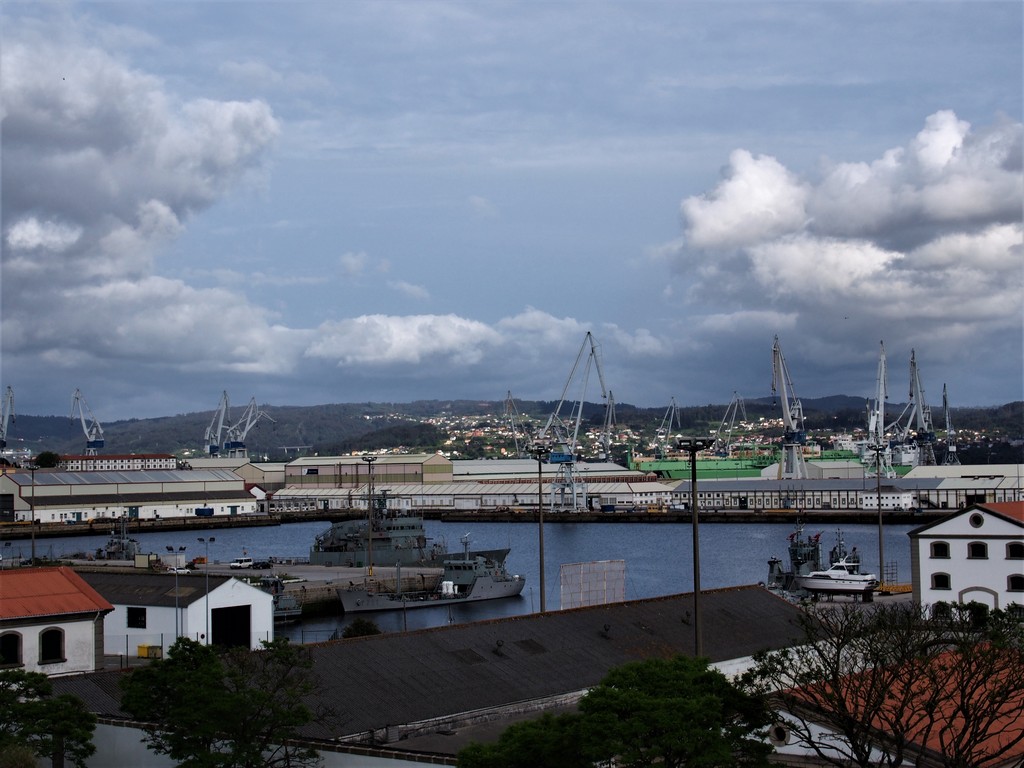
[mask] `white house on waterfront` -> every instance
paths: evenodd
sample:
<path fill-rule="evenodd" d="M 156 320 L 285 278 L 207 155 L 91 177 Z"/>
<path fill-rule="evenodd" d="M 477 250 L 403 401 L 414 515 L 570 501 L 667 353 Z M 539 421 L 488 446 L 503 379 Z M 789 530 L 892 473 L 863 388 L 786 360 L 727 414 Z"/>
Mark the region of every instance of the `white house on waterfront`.
<path fill-rule="evenodd" d="M 0 569 L 0 666 L 57 676 L 94 671 L 102 666 L 102 642 L 105 619 L 115 608 L 69 567 Z"/>
<path fill-rule="evenodd" d="M 979 602 L 993 609 L 1007 609 L 1014 604 L 1024 611 L 1024 502 L 982 503 L 910 531 L 913 598 L 922 604 Z"/>
<path fill-rule="evenodd" d="M 164 657 L 179 635 L 199 642 L 225 646 L 242 646 L 257 650 L 262 642 L 274 639 L 273 596 L 232 576 L 206 575 L 198 572 L 189 575 L 162 573 L 118 573 L 98 570 L 81 572 L 81 577 L 113 606 L 113 612 L 107 617 L 102 638 L 104 653 L 109 656 L 152 658 Z"/>

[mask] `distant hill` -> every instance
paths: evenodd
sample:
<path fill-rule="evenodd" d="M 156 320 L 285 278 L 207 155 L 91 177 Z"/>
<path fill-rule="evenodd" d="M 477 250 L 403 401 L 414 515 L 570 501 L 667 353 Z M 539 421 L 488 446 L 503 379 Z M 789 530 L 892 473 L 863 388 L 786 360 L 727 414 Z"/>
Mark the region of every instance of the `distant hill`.
<path fill-rule="evenodd" d="M 447 435 L 445 419 L 483 426 L 502 424 L 505 405 L 503 401 L 428 400 L 405 403 L 356 403 L 309 406 L 260 406 L 274 421 L 261 419 L 244 440 L 251 456 L 278 459 L 302 453 L 334 453 L 403 445 L 422 450 L 434 450 Z M 162 453 L 204 455 L 203 437 L 213 415 L 213 411 L 145 419 L 133 419 L 102 424 L 106 443 L 101 453 Z M 84 453 L 85 441 L 80 422 L 64 417 L 18 415 L 8 428 L 8 448 L 28 447 L 35 453 L 46 450 L 64 454 Z M 1024 430 L 1024 401 L 986 408 L 952 409 L 954 426 L 962 436 L 979 429 L 997 440 L 1020 439 Z M 801 400 L 808 430 L 850 431 L 865 426 L 867 402 L 863 398 L 840 395 Z M 705 433 L 717 427 L 725 415 L 728 404 L 679 407 L 678 416 L 682 431 Z M 617 423 L 651 436 L 666 418 L 666 408 L 645 408 L 616 403 Z M 528 422 L 543 424 L 558 403 L 546 401 L 516 401 L 517 412 Z M 744 401 L 748 420 L 780 418 L 781 404 L 769 397 Z M 582 418 L 586 424 L 601 425 L 603 417 L 603 403 L 585 403 Z M 937 432 L 945 430 L 941 409 L 932 408 Z M 885 411 L 894 419 L 906 405 L 889 403 Z"/>

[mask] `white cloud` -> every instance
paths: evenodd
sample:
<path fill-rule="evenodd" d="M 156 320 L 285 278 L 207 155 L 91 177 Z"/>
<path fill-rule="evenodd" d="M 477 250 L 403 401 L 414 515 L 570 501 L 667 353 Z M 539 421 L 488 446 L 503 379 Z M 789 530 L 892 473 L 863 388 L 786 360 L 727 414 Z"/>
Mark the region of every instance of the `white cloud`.
<path fill-rule="evenodd" d="M 745 150 L 736 150 L 731 154 L 726 179 L 709 194 L 684 200 L 681 207 L 690 247 L 705 249 L 720 249 L 750 245 L 768 239 L 798 231 L 805 225 L 807 188 L 776 159 L 764 156 L 755 157 Z"/>
<path fill-rule="evenodd" d="M 368 259 L 366 252 L 348 252 L 341 255 L 339 259 L 343 274 L 349 277 L 356 277 L 362 275 L 365 270 Z"/>
<path fill-rule="evenodd" d="M 28 216 L 11 225 L 8 229 L 6 239 L 9 248 L 17 251 L 34 249 L 38 248 L 50 251 L 58 252 L 63 251 L 75 244 L 82 235 L 82 228 L 54 221 L 41 221 L 34 216 Z"/>
<path fill-rule="evenodd" d="M 413 284 L 405 281 L 389 281 L 388 284 L 390 288 L 410 298 L 420 300 L 425 300 L 430 298 L 429 291 L 422 286 Z"/>
<path fill-rule="evenodd" d="M 445 360 L 460 365 L 478 363 L 487 348 L 500 342 L 499 334 L 485 324 L 452 315 L 423 315 L 401 316 L 369 315 L 336 322 L 323 323 L 318 329 L 316 340 L 308 346 L 305 353 L 307 357 L 335 360 L 339 365 L 365 365 L 419 364 L 435 360 Z"/>

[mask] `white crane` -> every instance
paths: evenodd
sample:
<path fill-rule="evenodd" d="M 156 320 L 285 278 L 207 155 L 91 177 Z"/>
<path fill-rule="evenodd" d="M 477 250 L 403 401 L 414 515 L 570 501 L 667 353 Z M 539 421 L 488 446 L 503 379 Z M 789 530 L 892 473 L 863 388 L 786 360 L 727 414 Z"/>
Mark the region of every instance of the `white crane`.
<path fill-rule="evenodd" d="M 782 448 L 782 460 L 779 466 L 778 479 L 803 479 L 807 476 L 803 456 L 803 446 L 806 440 L 801 402 L 797 397 L 776 335 L 773 345 L 773 373 L 772 390 L 773 394 L 778 393 L 782 406 L 784 432 Z"/>
<path fill-rule="evenodd" d="M 961 464 L 957 454 L 956 433 L 953 427 L 951 417 L 947 394 L 946 384 L 944 382 L 942 399 L 945 422 L 946 438 L 946 452 L 944 457 L 943 464 L 949 466 Z"/>
<path fill-rule="evenodd" d="M 102 427 L 89 408 L 80 390 L 76 389 L 73 394 L 72 401 L 72 406 L 70 418 L 74 420 L 78 415 L 86 438 L 86 448 L 85 455 L 90 456 L 97 455 L 97 451 L 105 445 Z M 88 420 L 92 423 L 87 423 L 87 414 Z"/>
<path fill-rule="evenodd" d="M 14 398 L 12 389 L 9 385 L 6 389 L 2 405 L 0 408 L 0 449 L 6 448 L 7 443 L 8 423 L 15 421 L 14 406 Z"/>
<path fill-rule="evenodd" d="M 211 457 L 219 454 L 223 441 L 223 436 L 225 427 L 225 423 L 228 417 L 229 403 L 228 393 L 224 391 L 217 409 L 214 413 L 213 417 L 204 435 L 204 443 L 208 453 Z"/>
<path fill-rule="evenodd" d="M 930 407 L 926 404 L 924 391 L 916 361 L 915 352 L 912 348 L 910 362 L 910 397 L 913 407 L 908 423 L 908 432 L 912 434 L 918 450 L 918 464 L 931 466 L 936 464 L 934 449 L 935 435 Z"/>
<path fill-rule="evenodd" d="M 258 407 L 255 396 L 253 396 L 239 421 L 227 428 L 224 449 L 228 457 L 237 458 L 243 458 L 247 456 L 245 442 L 247 435 L 260 419 L 267 419 L 273 423 L 274 421 L 269 415 Z"/>
<path fill-rule="evenodd" d="M 874 459 L 876 475 L 889 477 L 893 475 L 891 463 L 891 451 L 886 437 L 885 414 L 885 402 L 888 398 L 887 385 L 886 355 L 884 348 L 884 342 L 880 342 L 880 352 L 876 384 L 876 392 L 874 402 L 868 411 L 867 449 L 875 453 Z"/>
<path fill-rule="evenodd" d="M 660 425 L 655 434 L 655 458 L 660 459 L 664 458 L 668 455 L 670 446 L 670 440 L 674 427 L 682 428 L 678 417 L 678 407 L 675 398 L 673 396 Z"/>
<path fill-rule="evenodd" d="M 522 417 L 519 412 L 510 391 L 508 391 L 504 404 L 504 410 L 503 417 L 507 422 L 513 441 L 515 456 L 517 458 L 524 458 L 528 456 L 527 445 L 527 433 Z"/>
<path fill-rule="evenodd" d="M 611 432 L 614 421 L 614 402 L 605 386 L 598 347 L 591 334 L 588 330 L 556 407 L 535 437 L 533 451 L 546 451 L 548 463 L 559 464 L 559 479 L 552 484 L 552 507 L 579 509 L 586 506 L 586 487 L 580 480 L 574 466 L 577 460 L 579 431 L 591 369 L 596 370 L 605 406 L 602 433 L 598 438 L 599 452 L 609 450 L 611 439 Z M 563 415 L 562 411 L 568 402 L 567 394 L 573 385 L 578 386 L 578 396 L 569 406 L 568 414 Z M 561 495 L 560 503 L 555 504 L 554 497 L 557 492 Z"/>
<path fill-rule="evenodd" d="M 728 456 L 737 415 L 741 415 L 741 421 L 745 421 L 747 417 L 743 398 L 735 391 L 733 397 L 718 428 L 712 450 L 720 456 Z"/>

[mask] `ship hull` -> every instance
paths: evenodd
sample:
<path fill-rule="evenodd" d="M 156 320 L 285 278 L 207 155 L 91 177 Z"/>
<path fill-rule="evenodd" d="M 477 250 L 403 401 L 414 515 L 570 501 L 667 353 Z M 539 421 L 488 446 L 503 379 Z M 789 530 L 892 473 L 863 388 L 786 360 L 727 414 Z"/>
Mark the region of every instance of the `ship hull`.
<path fill-rule="evenodd" d="M 342 588 L 338 590 L 339 599 L 345 613 L 353 613 L 409 609 L 441 606 L 515 597 L 521 594 L 526 583 L 522 577 L 514 576 L 506 580 L 496 580 L 490 577 L 484 576 L 477 579 L 467 592 L 446 594 L 443 590 L 435 590 L 428 592 L 409 592 L 405 593 L 385 592 L 371 592 L 362 588 Z"/>

